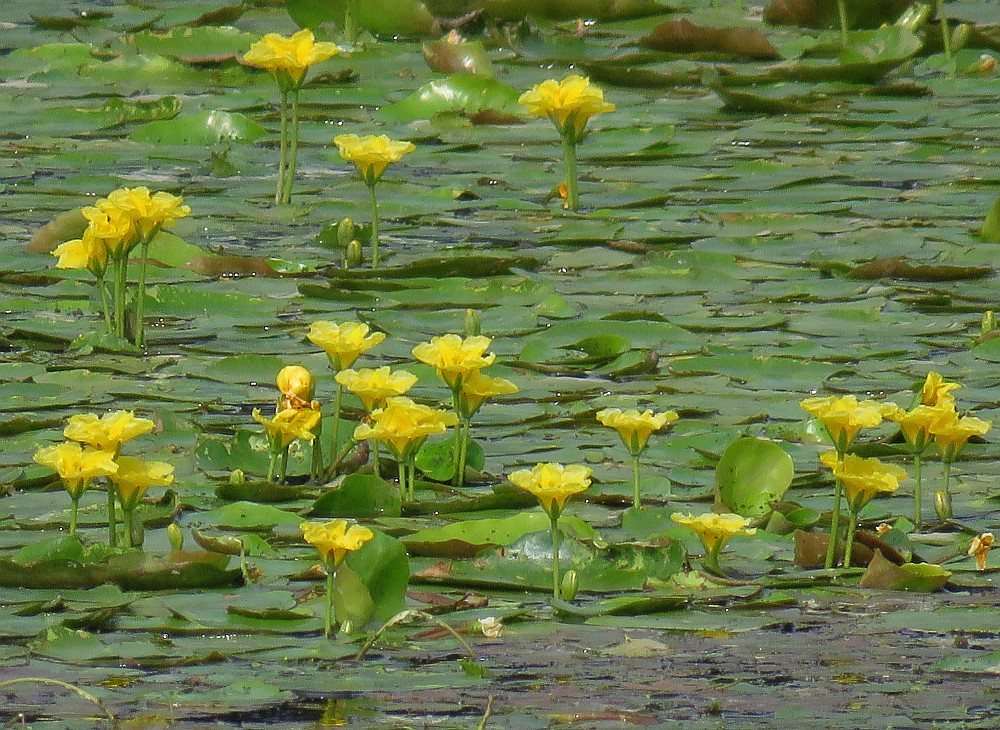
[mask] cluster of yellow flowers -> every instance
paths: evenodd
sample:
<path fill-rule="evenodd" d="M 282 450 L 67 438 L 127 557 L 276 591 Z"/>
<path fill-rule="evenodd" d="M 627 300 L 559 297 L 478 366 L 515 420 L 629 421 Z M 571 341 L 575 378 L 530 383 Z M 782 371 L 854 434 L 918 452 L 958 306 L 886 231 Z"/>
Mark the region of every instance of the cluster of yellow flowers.
<path fill-rule="evenodd" d="M 183 204 L 183 198 L 164 192 L 153 193 L 146 187 L 117 189 L 91 206 L 83 207 L 82 214 L 88 224 L 81 238 L 64 242 L 53 251 L 58 268 L 89 270 L 96 278 L 107 328 L 121 338 L 127 336 L 125 315 L 128 259 L 133 249 L 140 246 L 140 266 L 135 304 L 136 321 L 135 344 L 142 346 L 144 342 L 144 322 L 143 313 L 146 273 L 149 245 L 160 230 L 172 227 L 177 220 L 190 215 L 190 208 Z M 114 267 L 114 300 L 113 305 L 104 279 L 110 262 Z"/>
<path fill-rule="evenodd" d="M 900 467 L 883 463 L 877 459 L 863 459 L 849 453 L 861 429 L 878 427 L 885 418 L 898 424 L 914 460 L 916 479 L 914 494 L 914 523 L 919 526 L 922 521 L 921 493 L 921 459 L 931 444 L 937 444 L 944 464 L 944 488 L 936 494 L 937 514 L 943 520 L 951 517 L 951 503 L 949 487 L 951 465 L 971 437 L 985 435 L 991 427 L 991 422 L 969 416 L 960 416 L 952 392 L 961 387 L 959 383 L 947 382 L 939 373 L 929 372 L 915 404 L 908 410 L 891 403 L 881 403 L 871 400 L 859 401 L 853 396 L 808 398 L 800 403 L 804 410 L 822 423 L 835 447 L 834 451 L 822 455 L 822 462 L 833 471 L 836 482 L 830 546 L 827 556 L 827 567 L 832 567 L 839 538 L 839 518 L 842 495 L 846 495 L 851 521 L 848 527 L 845 565 L 849 567 L 857 513 L 877 495 L 895 492 L 908 475 Z"/>
<path fill-rule="evenodd" d="M 109 541 L 110 546 L 117 546 L 118 539 L 115 500 L 119 502 L 124 514 L 126 546 L 132 547 L 135 533 L 134 512 L 142 496 L 152 487 L 169 486 L 173 481 L 173 466 L 164 462 L 143 460 L 133 456 L 121 456 L 122 445 L 153 430 L 154 424 L 151 420 L 136 417 L 133 412 L 121 410 L 102 415 L 84 414 L 72 416 L 68 421 L 63 433 L 67 440 L 59 444 L 41 448 L 33 455 L 36 462 L 51 469 L 58 474 L 72 502 L 70 533 L 76 535 L 79 501 L 94 480 L 102 477 L 107 478 Z"/>

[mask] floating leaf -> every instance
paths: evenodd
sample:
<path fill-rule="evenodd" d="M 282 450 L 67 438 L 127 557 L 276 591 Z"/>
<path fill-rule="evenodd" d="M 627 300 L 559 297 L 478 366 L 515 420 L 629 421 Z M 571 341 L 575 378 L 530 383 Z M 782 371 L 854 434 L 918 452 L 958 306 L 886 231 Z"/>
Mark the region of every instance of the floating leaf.
<path fill-rule="evenodd" d="M 733 58 L 756 60 L 772 60 L 781 58 L 781 55 L 760 31 L 747 27 L 710 27 L 692 24 L 686 17 L 677 20 L 664 22 L 654 27 L 650 34 L 639 40 L 643 46 L 656 50 L 679 54 L 686 54 L 710 52 Z"/>
<path fill-rule="evenodd" d="M 951 573 L 938 565 L 927 563 L 907 563 L 899 566 L 884 557 L 880 551 L 876 551 L 860 583 L 860 587 L 867 588 L 923 592 L 933 592 L 942 588 L 950 578 Z"/>
<path fill-rule="evenodd" d="M 447 77 L 429 82 L 404 99 L 383 108 L 383 113 L 390 118 L 405 121 L 429 119 L 440 113 L 452 113 L 463 114 L 474 119 L 489 114 L 491 122 L 515 122 L 521 119 L 517 100 L 521 93 L 507 84 L 491 78 L 467 73 L 456 73 Z"/>
<path fill-rule="evenodd" d="M 197 115 L 180 117 L 170 120 L 150 122 L 136 129 L 131 136 L 133 140 L 153 144 L 186 145 L 205 145 L 216 144 L 223 141 L 240 142 L 251 142 L 267 134 L 265 129 L 245 115 L 219 110 L 210 110 Z"/>

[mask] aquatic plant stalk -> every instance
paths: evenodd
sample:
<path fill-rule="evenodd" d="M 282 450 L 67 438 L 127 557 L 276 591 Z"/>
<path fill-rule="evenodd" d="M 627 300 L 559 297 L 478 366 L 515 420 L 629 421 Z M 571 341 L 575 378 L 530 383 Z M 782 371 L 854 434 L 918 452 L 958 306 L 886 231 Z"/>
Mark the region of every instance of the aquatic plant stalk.
<path fill-rule="evenodd" d="M 566 207 L 570 210 L 576 211 L 578 208 L 578 178 L 576 152 L 576 144 L 572 136 L 572 129 L 570 129 L 562 135 L 562 143 L 564 160 L 566 171 L 566 186 L 567 190 Z"/>
<path fill-rule="evenodd" d="M 950 26 L 946 14 L 943 0 L 935 0 L 936 6 L 936 13 L 941 29 L 942 39 L 945 56 L 949 61 L 952 60 L 952 55 Z"/>
<path fill-rule="evenodd" d="M 283 201 L 283 196 L 287 164 L 286 160 L 288 143 L 288 91 L 281 91 L 280 122 L 279 164 L 274 202 L 280 205 Z"/>
<path fill-rule="evenodd" d="M 919 528 L 922 523 L 922 457 L 920 453 L 914 453 L 914 475 L 915 479 L 914 496 L 914 525 Z"/>
<path fill-rule="evenodd" d="M 116 491 L 114 484 L 109 482 L 107 486 L 108 510 L 109 547 L 117 547 L 118 542 L 117 537 Z"/>
<path fill-rule="evenodd" d="M 77 533 L 78 513 L 79 505 L 79 497 L 71 497 L 72 506 L 71 507 L 70 526 L 69 527 L 71 536 L 75 536 Z"/>
<path fill-rule="evenodd" d="M 633 486 L 633 507 L 637 508 L 641 507 L 640 485 L 640 454 L 632 454 Z"/>
<path fill-rule="evenodd" d="M 331 638 L 332 630 L 333 608 L 334 585 L 336 570 L 328 565 L 327 568 L 326 591 L 326 599 L 324 625 L 324 634 L 327 639 Z"/>
<path fill-rule="evenodd" d="M 841 505 L 843 493 L 843 484 L 839 479 L 835 479 L 835 487 L 834 500 L 831 525 L 830 542 L 828 548 L 825 563 L 825 568 L 828 569 L 832 568 L 835 560 L 839 535 L 839 529 Z M 842 448 L 837 448 L 837 455 L 838 463 L 843 461 L 845 452 Z"/>
<path fill-rule="evenodd" d="M 848 42 L 848 25 L 846 9 L 846 0 L 837 0 L 842 45 L 846 47 Z"/>
<path fill-rule="evenodd" d="M 290 92 L 291 102 L 291 115 L 290 128 L 288 133 L 289 141 L 289 149 L 287 153 L 287 160 L 283 185 L 282 203 L 291 203 L 292 190 L 297 170 L 297 157 L 299 138 L 299 89 Z"/>
<path fill-rule="evenodd" d="M 559 600 L 561 596 L 561 585 L 559 556 L 560 546 L 560 537 L 558 523 L 558 516 L 553 514 L 551 518 L 552 554 L 553 590 L 553 599 Z"/>
<path fill-rule="evenodd" d="M 157 232 L 155 229 L 145 236 L 140 243 L 140 259 L 135 308 L 136 312 L 136 321 L 135 344 L 141 348 L 144 344 L 144 306 L 146 295 L 146 288 L 147 267 L 150 243 Z"/>
<path fill-rule="evenodd" d="M 844 568 L 851 568 L 853 546 L 858 517 L 857 513 L 852 510 L 848 512 L 850 521 L 847 527 L 847 533 L 845 547 Z"/>
<path fill-rule="evenodd" d="M 331 436 L 331 462 L 329 468 L 329 472 L 334 472 L 339 462 L 339 433 L 340 417 L 343 393 L 343 386 L 338 382 L 334 405 L 334 409 L 333 432 Z"/>
<path fill-rule="evenodd" d="M 373 269 L 379 267 L 379 216 L 377 196 L 375 183 L 368 185 L 370 197 L 371 217 L 371 240 L 372 254 L 371 261 Z"/>
<path fill-rule="evenodd" d="M 108 334 L 114 334 L 114 325 L 112 317 L 112 308 L 110 296 L 103 271 L 101 276 L 97 278 L 97 285 L 99 290 L 101 301 L 103 316 Z"/>

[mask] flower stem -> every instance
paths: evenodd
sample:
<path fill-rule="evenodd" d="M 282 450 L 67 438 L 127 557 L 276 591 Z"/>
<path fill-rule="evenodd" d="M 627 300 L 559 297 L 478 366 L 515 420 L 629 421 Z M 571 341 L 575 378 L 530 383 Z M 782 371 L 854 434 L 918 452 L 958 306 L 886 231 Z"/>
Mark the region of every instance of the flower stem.
<path fill-rule="evenodd" d="M 322 418 L 320 418 L 315 432 L 315 436 L 311 443 L 311 462 L 310 475 L 312 480 L 318 480 L 322 474 L 323 470 L 322 430 Z"/>
<path fill-rule="evenodd" d="M 846 10 L 846 0 L 837 0 L 841 34 L 842 46 L 846 47 L 848 42 L 848 24 Z"/>
<path fill-rule="evenodd" d="M 101 276 L 97 278 L 97 283 L 100 295 L 104 319 L 107 331 L 110 334 L 114 332 L 114 324 L 112 318 L 112 314 L 111 303 L 106 281 L 103 272 Z"/>
<path fill-rule="evenodd" d="M 288 141 L 288 91 L 282 91 L 281 95 L 280 118 L 280 133 L 279 162 L 276 186 L 275 198 L 274 200 L 275 204 L 281 204 L 283 200 L 284 183 L 286 175 L 286 161 Z"/>
<path fill-rule="evenodd" d="M 402 499 L 409 499 L 409 497 L 406 482 L 406 464 L 401 460 L 397 462 L 400 491 L 400 495 Z"/>
<path fill-rule="evenodd" d="M 272 449 L 270 453 L 268 471 L 267 482 L 273 482 L 274 475 L 278 456 L 278 452 Z"/>
<path fill-rule="evenodd" d="M 334 405 L 334 409 L 333 432 L 331 438 L 331 461 L 329 469 L 332 473 L 336 469 L 339 450 L 339 434 L 340 416 L 343 392 L 343 386 L 338 382 Z"/>
<path fill-rule="evenodd" d="M 570 210 L 576 211 L 578 208 L 578 178 L 575 142 L 572 136 L 572 132 L 568 131 L 562 135 L 562 143 L 564 160 L 566 171 L 566 180 L 567 192 L 566 207 Z"/>
<path fill-rule="evenodd" d="M 381 477 L 380 451 L 379 443 L 375 441 L 370 441 L 371 448 L 373 467 L 375 475 Z"/>
<path fill-rule="evenodd" d="M 559 600 L 561 596 L 560 564 L 559 563 L 560 538 L 558 523 L 558 516 L 551 516 L 552 552 L 553 592 L 553 599 Z"/>
<path fill-rule="evenodd" d="M 123 519 L 125 538 L 125 546 L 129 548 L 134 547 L 133 535 L 134 531 L 133 526 L 133 514 L 134 510 L 126 510 L 123 506 Z"/>
<path fill-rule="evenodd" d="M 117 547 L 118 542 L 117 535 L 116 496 L 116 490 L 114 484 L 109 482 L 107 486 L 108 508 L 109 547 Z"/>
<path fill-rule="evenodd" d="M 324 634 L 327 639 L 331 638 L 332 630 L 333 608 L 334 585 L 336 570 L 327 566 L 326 593 L 326 599 L 324 629 Z"/>
<path fill-rule="evenodd" d="M 850 568 L 851 566 L 853 545 L 858 518 L 857 512 L 849 511 L 849 517 L 850 521 L 847 528 L 844 563 L 844 568 Z"/>
<path fill-rule="evenodd" d="M 914 453 L 914 471 L 915 477 L 914 500 L 914 524 L 918 529 L 922 523 L 922 458 L 920 453 Z"/>
<path fill-rule="evenodd" d="M 135 344 L 141 348 L 144 344 L 144 304 L 146 296 L 146 287 L 147 265 L 150 244 L 156 233 L 155 229 L 142 239 L 140 246 L 140 261 L 137 288 L 136 309 L 136 323 Z"/>
<path fill-rule="evenodd" d="M 69 531 L 71 536 L 75 536 L 77 533 L 79 497 L 72 497 L 71 500 L 72 502 Z"/>
<path fill-rule="evenodd" d="M 711 549 L 706 549 L 706 554 L 703 563 L 706 568 L 709 572 L 722 577 L 723 575 L 719 561 L 719 557 L 722 545 L 718 545 Z"/>
<path fill-rule="evenodd" d="M 115 261 L 115 279 L 114 286 L 115 308 L 115 334 L 124 340 L 125 334 L 125 307 L 127 279 L 127 264 L 128 260 L 127 253 Z"/>
<path fill-rule="evenodd" d="M 378 268 L 379 264 L 379 217 L 378 204 L 376 192 L 376 185 L 373 183 L 369 185 L 371 213 L 371 244 L 372 252 L 371 263 L 373 269 Z"/>
<path fill-rule="evenodd" d="M 415 474 L 416 470 L 415 463 L 415 454 L 409 461 L 407 466 L 408 470 L 408 478 L 409 498 L 411 501 L 415 500 Z"/>
<path fill-rule="evenodd" d="M 640 458 L 639 454 L 632 454 L 633 486 L 633 507 L 637 508 L 641 507 L 640 485 Z"/>
<path fill-rule="evenodd" d="M 456 430 L 456 438 L 458 441 L 458 458 L 455 476 L 454 477 L 454 486 L 460 487 L 464 486 L 465 467 L 467 458 L 468 446 L 468 441 L 470 430 L 470 422 L 464 418 L 460 418 L 458 426 Z"/>
<path fill-rule="evenodd" d="M 943 0 L 936 0 L 936 13 L 941 29 L 944 51 L 946 58 L 950 61 L 952 58 L 952 53 L 950 31 L 950 26 L 947 19 Z"/>
<path fill-rule="evenodd" d="M 299 137 L 299 90 L 295 89 L 290 93 L 291 99 L 291 121 L 288 135 L 290 139 L 290 148 L 288 154 L 288 160 L 285 171 L 285 177 L 283 188 L 282 203 L 291 203 L 292 190 L 297 170 L 297 157 Z"/>
<path fill-rule="evenodd" d="M 839 535 L 840 514 L 843 488 L 841 481 L 837 479 L 835 485 L 834 501 L 831 526 L 830 541 L 825 562 L 825 568 L 832 568 L 834 564 L 837 551 L 837 546 Z"/>
<path fill-rule="evenodd" d="M 289 451 L 289 447 L 285 446 L 281 453 L 280 476 L 279 482 L 282 484 L 286 483 L 288 465 Z"/>

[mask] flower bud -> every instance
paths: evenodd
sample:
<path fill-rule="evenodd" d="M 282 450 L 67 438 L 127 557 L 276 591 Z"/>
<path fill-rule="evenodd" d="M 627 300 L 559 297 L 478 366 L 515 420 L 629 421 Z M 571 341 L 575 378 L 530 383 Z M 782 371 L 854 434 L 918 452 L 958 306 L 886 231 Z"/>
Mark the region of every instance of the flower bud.
<path fill-rule="evenodd" d="M 958 25 L 952 30 L 951 43 L 953 51 L 963 48 L 968 42 L 971 32 L 971 26 L 967 23 L 963 23 Z"/>
<path fill-rule="evenodd" d="M 245 484 L 246 480 L 245 473 L 241 469 L 236 469 L 231 472 L 228 483 L 234 485 L 240 485 Z"/>
<path fill-rule="evenodd" d="M 284 399 L 288 400 L 291 408 L 298 408 L 310 402 L 313 397 L 315 385 L 313 376 L 309 370 L 299 365 L 292 365 L 281 368 L 276 379 L 276 384 Z"/>
<path fill-rule="evenodd" d="M 981 325 L 981 331 L 983 335 L 985 335 L 997 329 L 997 325 L 995 313 L 991 310 L 987 310 L 983 315 Z"/>
<path fill-rule="evenodd" d="M 481 329 L 482 329 L 480 316 L 478 312 L 470 308 L 466 310 L 464 325 L 464 336 L 469 337 L 481 335 Z"/>
<path fill-rule="evenodd" d="M 184 534 L 180 527 L 175 523 L 171 523 L 167 528 L 167 534 L 170 546 L 173 550 L 178 551 L 183 550 L 184 540 Z"/>
<path fill-rule="evenodd" d="M 351 218 L 346 217 L 341 220 L 337 226 L 337 240 L 341 245 L 346 246 L 355 238 L 356 229 Z"/>
<path fill-rule="evenodd" d="M 952 515 L 952 508 L 950 495 L 944 490 L 939 490 L 935 492 L 935 511 L 939 519 L 943 521 L 951 520 Z"/>
<path fill-rule="evenodd" d="M 363 253 L 361 243 L 356 238 L 347 245 L 345 255 L 345 268 L 354 268 L 361 265 L 363 261 Z"/>
<path fill-rule="evenodd" d="M 560 596 L 564 601 L 571 601 L 575 599 L 578 591 L 578 575 L 576 570 L 569 570 L 563 576 L 561 585 Z"/>

